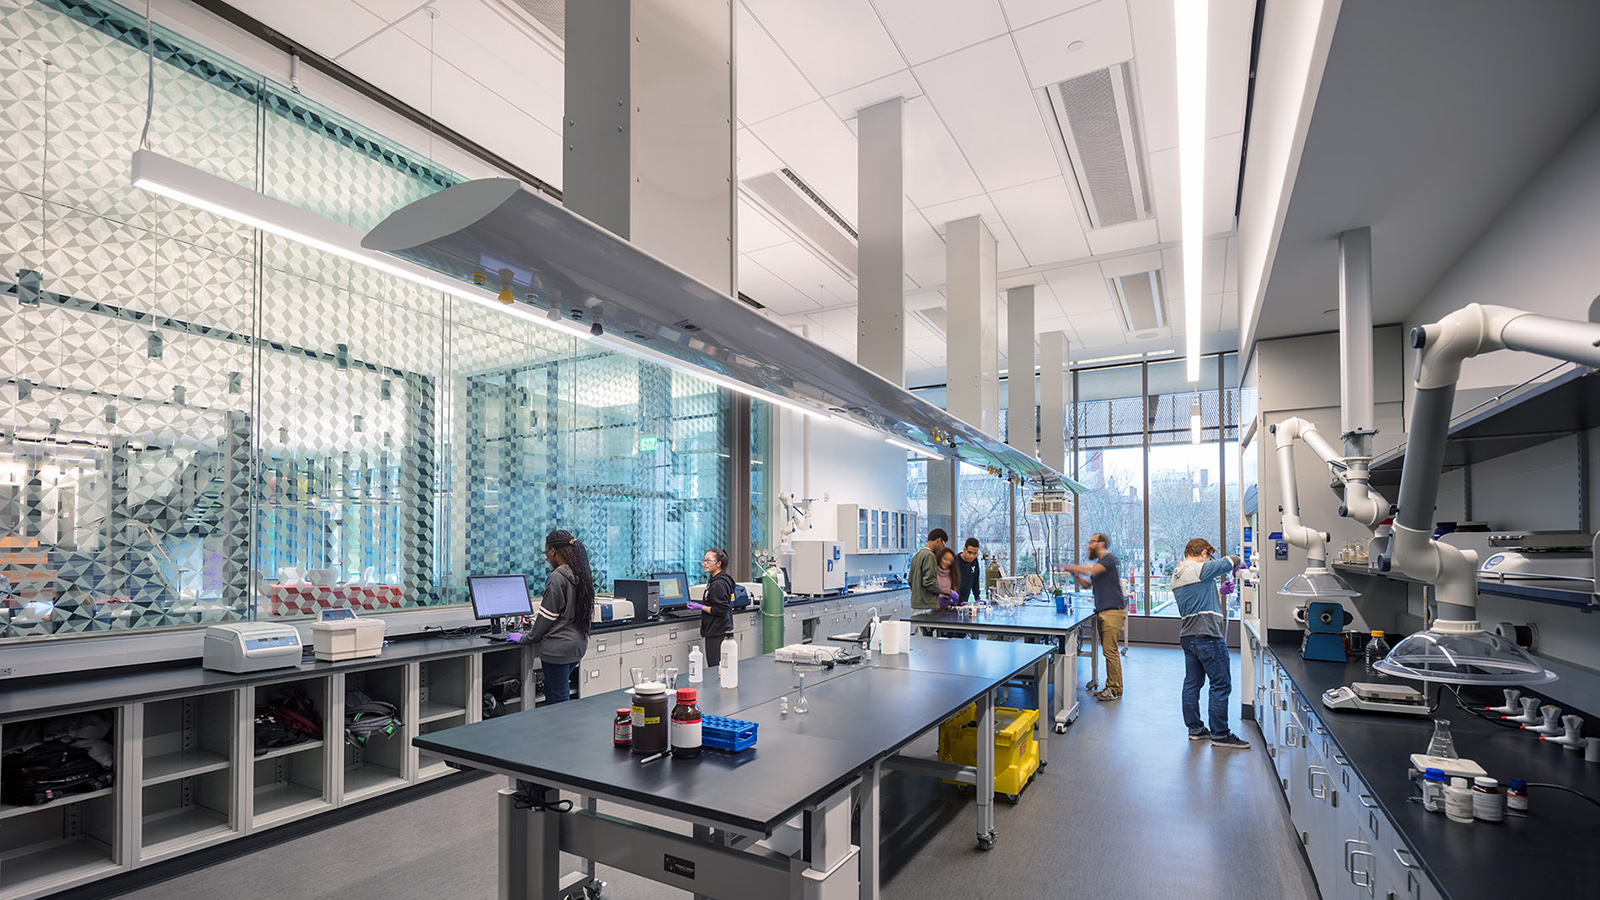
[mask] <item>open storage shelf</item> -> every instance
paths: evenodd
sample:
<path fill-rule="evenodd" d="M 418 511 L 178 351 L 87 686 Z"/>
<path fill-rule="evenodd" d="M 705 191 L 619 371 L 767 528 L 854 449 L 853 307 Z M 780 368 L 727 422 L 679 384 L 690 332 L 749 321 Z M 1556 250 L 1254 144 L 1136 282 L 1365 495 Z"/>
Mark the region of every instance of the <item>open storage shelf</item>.
<path fill-rule="evenodd" d="M 419 706 L 417 725 L 422 726 L 435 721 L 463 717 L 471 702 L 481 702 L 481 698 L 471 697 L 471 679 L 468 659 L 464 657 L 422 661 L 418 666 L 419 678 L 418 688 Z"/>
<path fill-rule="evenodd" d="M 441 759 L 419 751 L 418 760 L 418 777 L 437 777 L 453 770 Z M 416 732 L 420 735 L 441 731 L 467 724 L 467 714 L 463 711 L 456 716 L 449 718 L 435 719 L 421 724 Z"/>
<path fill-rule="evenodd" d="M 280 823 L 315 813 L 332 806 L 333 799 L 328 782 L 328 739 L 338 739 L 342 723 L 329 721 L 328 678 L 316 677 L 254 687 L 254 709 L 263 708 L 276 698 L 290 694 L 297 689 L 305 691 L 323 721 L 324 738 L 266 750 L 253 758 L 251 768 L 251 821 L 253 829 Z"/>
<path fill-rule="evenodd" d="M 407 782 L 407 755 L 410 749 L 406 728 L 403 724 L 391 734 L 374 733 L 368 736 L 363 746 L 344 742 L 342 798 L 346 801 L 404 786 Z M 406 708 L 408 667 L 401 665 L 348 673 L 344 678 L 346 707 L 353 701 L 353 695 L 359 691 L 374 700 L 394 704 L 398 716 L 403 719 Z M 343 731 L 346 723 L 342 722 L 337 725 Z"/>
<path fill-rule="evenodd" d="M 12 816 L 0 822 L 0 896 L 47 893 L 117 868 L 119 864 L 114 849 L 116 845 L 117 804 L 113 789 L 73 797 L 71 801 L 27 808 L 27 814 Z"/>
<path fill-rule="evenodd" d="M 192 846 L 231 835 L 235 830 L 232 824 L 233 772 L 227 768 L 146 785 L 142 790 L 141 843 L 141 858 L 147 859 L 167 851 Z"/>

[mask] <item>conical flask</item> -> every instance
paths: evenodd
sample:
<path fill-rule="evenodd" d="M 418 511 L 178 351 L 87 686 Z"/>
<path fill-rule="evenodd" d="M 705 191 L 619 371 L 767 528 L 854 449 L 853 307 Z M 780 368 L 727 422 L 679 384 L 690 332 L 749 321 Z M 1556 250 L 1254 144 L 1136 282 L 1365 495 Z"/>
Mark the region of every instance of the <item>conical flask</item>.
<path fill-rule="evenodd" d="M 1433 757 L 1451 759 L 1459 758 L 1455 748 L 1448 720 L 1444 719 L 1434 719 L 1435 728 L 1427 752 L 1428 756 Z"/>

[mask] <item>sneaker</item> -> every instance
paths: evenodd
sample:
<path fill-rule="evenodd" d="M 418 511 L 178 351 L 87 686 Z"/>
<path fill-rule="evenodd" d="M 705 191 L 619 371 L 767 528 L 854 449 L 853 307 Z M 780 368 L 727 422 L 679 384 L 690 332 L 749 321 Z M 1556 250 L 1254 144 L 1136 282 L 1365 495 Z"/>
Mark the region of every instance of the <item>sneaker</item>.
<path fill-rule="evenodd" d="M 1210 738 L 1210 733 L 1204 728 L 1196 730 L 1192 730 L 1188 732 L 1189 741 L 1197 741 L 1206 740 Z"/>
<path fill-rule="evenodd" d="M 1214 746 L 1235 749 L 1247 749 L 1251 746 L 1249 742 L 1231 733 L 1224 735 L 1211 737 L 1211 744 Z"/>
<path fill-rule="evenodd" d="M 1110 689 L 1105 689 L 1094 694 L 1095 698 L 1101 701 L 1114 701 L 1119 700 L 1121 696 L 1121 692 Z"/>

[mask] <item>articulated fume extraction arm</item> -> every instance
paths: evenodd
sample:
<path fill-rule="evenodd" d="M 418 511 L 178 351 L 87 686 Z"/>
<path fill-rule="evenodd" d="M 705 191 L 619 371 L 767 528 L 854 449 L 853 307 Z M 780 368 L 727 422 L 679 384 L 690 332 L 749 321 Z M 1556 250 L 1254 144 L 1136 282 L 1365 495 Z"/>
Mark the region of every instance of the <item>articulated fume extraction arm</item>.
<path fill-rule="evenodd" d="M 1340 456 L 1309 421 L 1296 417 L 1291 417 L 1271 427 L 1275 440 L 1282 505 L 1282 530 L 1285 541 L 1307 551 L 1307 570 L 1290 580 L 1279 593 L 1292 596 L 1353 596 L 1357 593 L 1341 579 L 1326 571 L 1326 546 L 1331 539 L 1331 534 L 1304 525 L 1300 520 L 1296 470 L 1292 446 L 1296 438 L 1305 441 L 1330 468 L 1336 467 Z"/>
<path fill-rule="evenodd" d="M 1370 486 L 1370 456 L 1349 455 L 1356 450 L 1355 442 L 1347 440 L 1345 454 L 1341 454 L 1318 430 L 1314 424 L 1298 417 L 1290 417 L 1273 427 L 1281 470 L 1282 461 L 1289 458 L 1287 465 L 1292 466 L 1292 458 L 1287 456 L 1290 443 L 1296 439 L 1305 442 L 1344 486 L 1344 501 L 1339 510 L 1340 516 L 1354 519 L 1372 531 L 1392 514 L 1392 507 L 1384 497 Z"/>
<path fill-rule="evenodd" d="M 1377 565 L 1436 586 L 1437 618 L 1432 627 L 1401 642 L 1379 668 L 1392 674 L 1425 680 L 1488 684 L 1529 684 L 1552 680 L 1556 677 L 1513 643 L 1483 630 L 1476 618 L 1477 554 L 1432 539 L 1433 520 L 1455 392 L 1464 359 L 1499 349 L 1520 350 L 1600 368 L 1600 324 L 1552 318 L 1503 307 L 1470 304 L 1433 324 L 1412 329 L 1411 342 L 1420 352 L 1415 382 L 1415 394 L 1393 536 L 1388 554 Z"/>

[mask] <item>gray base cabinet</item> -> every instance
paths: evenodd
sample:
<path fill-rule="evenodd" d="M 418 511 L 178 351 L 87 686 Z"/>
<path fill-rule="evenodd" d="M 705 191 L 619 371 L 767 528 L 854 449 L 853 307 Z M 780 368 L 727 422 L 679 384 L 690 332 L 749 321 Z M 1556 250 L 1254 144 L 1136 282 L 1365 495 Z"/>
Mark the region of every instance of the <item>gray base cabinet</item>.
<path fill-rule="evenodd" d="M 1303 696 L 1277 661 L 1273 651 L 1252 634 L 1248 636 L 1255 664 L 1255 716 L 1289 805 L 1291 820 L 1305 850 L 1323 900 L 1440 900 L 1440 895 L 1330 736 L 1311 700 Z"/>

